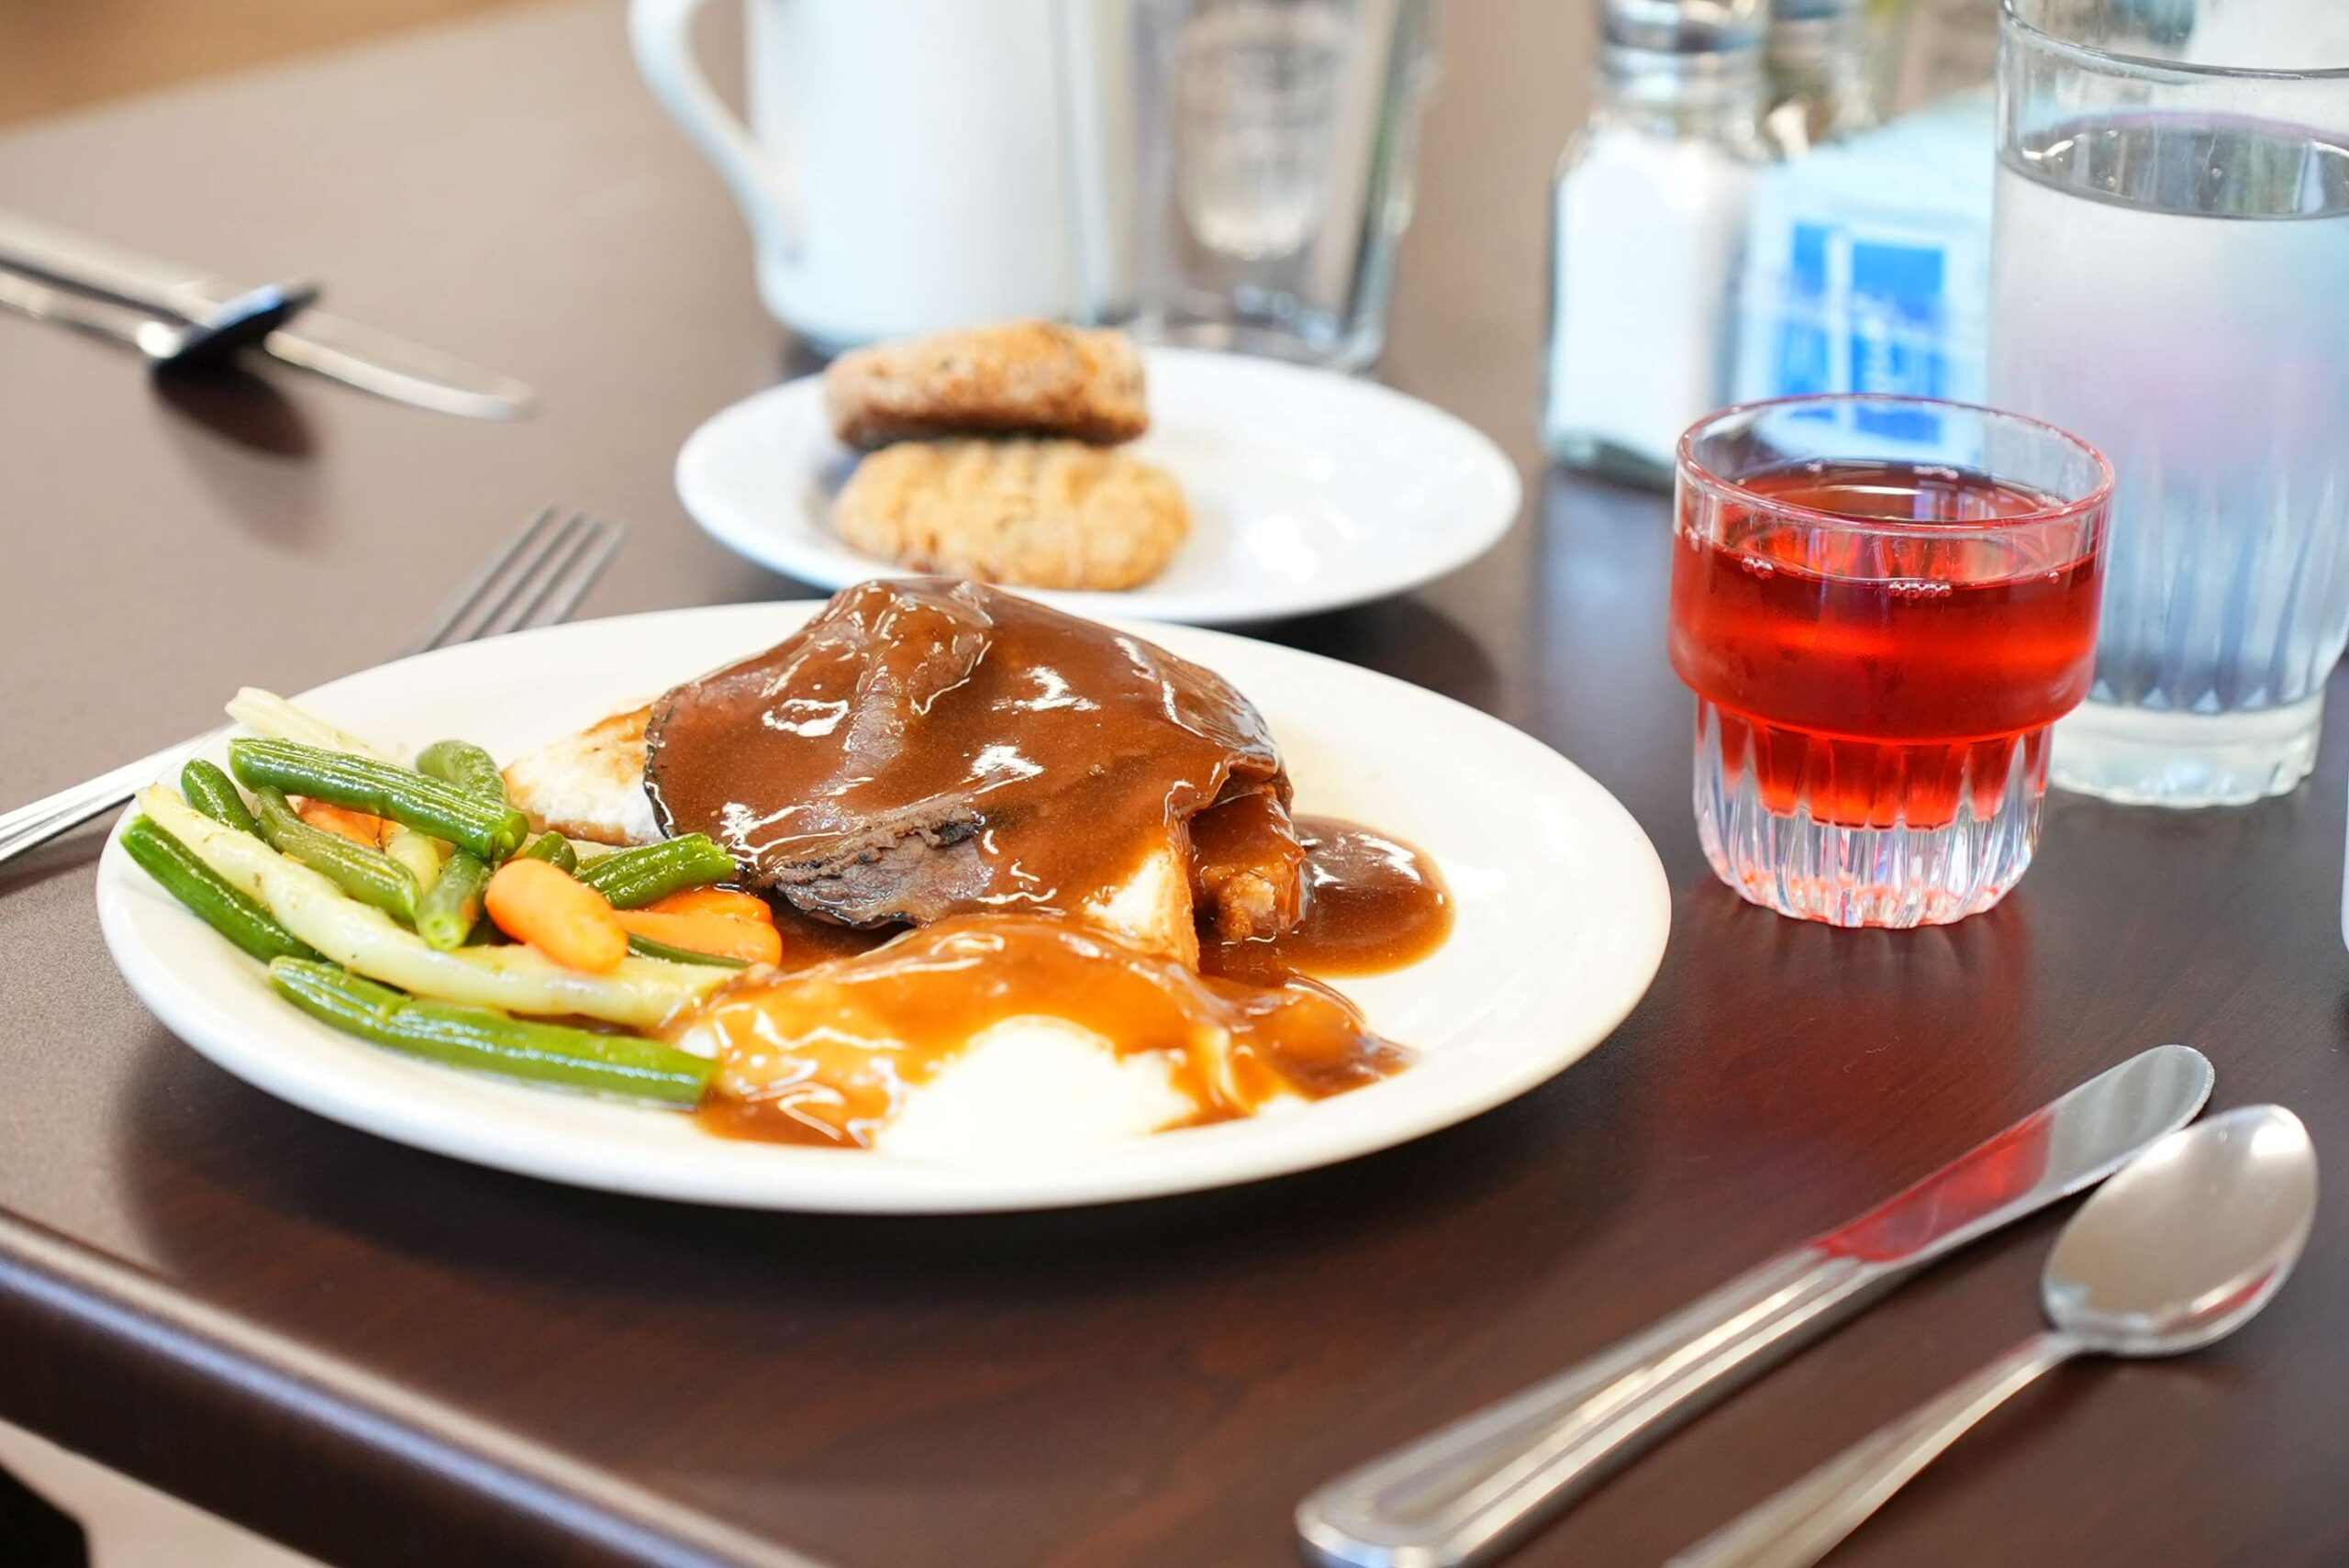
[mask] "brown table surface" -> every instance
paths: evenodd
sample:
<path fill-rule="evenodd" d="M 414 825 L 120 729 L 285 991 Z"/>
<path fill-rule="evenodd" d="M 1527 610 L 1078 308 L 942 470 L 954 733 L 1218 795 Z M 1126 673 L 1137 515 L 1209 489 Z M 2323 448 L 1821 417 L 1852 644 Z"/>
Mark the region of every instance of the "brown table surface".
<path fill-rule="evenodd" d="M 1991 917 L 1919 934 L 1838 934 L 1744 907 L 1702 868 L 1687 806 L 1687 705 L 1662 657 L 1664 509 L 1654 498 L 1544 476 L 1531 436 L 1548 166 L 1581 110 L 1587 13 L 1551 0 L 1480 0 L 1455 7 L 1386 373 L 1489 430 L 1526 466 L 1529 516 L 1493 557 L 1422 594 L 1271 629 L 1272 636 L 1418 680 L 1504 716 L 1574 756 L 1630 805 L 1657 841 L 1675 886 L 1675 932 L 1655 989 L 1615 1038 L 1559 1080 L 1466 1126 L 1341 1168 L 1195 1198 L 1030 1218 L 893 1221 L 716 1213 L 561 1188 L 389 1145 L 286 1106 L 211 1068 L 143 1014 L 105 957 L 91 905 L 93 834 L 48 854 L 0 895 L 0 1415 L 345 1566 L 820 1562 L 853 1568 L 1286 1563 L 1292 1501 L 1323 1475 L 1587 1352 L 1917 1174 L 2135 1048 L 2184 1038 L 2218 1063 L 2218 1104 L 2289 1103 L 2330 1157 L 2349 1143 L 2349 965 L 2338 931 L 2344 743 L 2296 796 L 2242 812 L 2172 817 L 2059 799 L 2030 882 Z M 702 539 L 670 492 L 671 457 L 696 421 L 780 373 L 783 341 L 751 300 L 743 236 L 711 177 L 637 89 L 615 5 L 533 7 L 290 68 L 38 124 L 0 141 L 0 202 L 243 273 L 321 276 L 342 309 L 531 378 L 548 393 L 542 418 L 490 428 L 402 410 L 288 374 L 161 396 L 117 352 L 51 330 L 0 320 L 0 636 L 8 680 L 0 801 L 29 797 L 192 730 L 241 681 L 293 689 L 382 658 L 488 540 L 549 498 L 629 518 L 635 540 L 589 606 L 599 614 L 794 593 Z M 2239 1340 L 2184 1362 L 2067 1369 L 2002 1413 L 1854 1538 L 1839 1562 L 2311 1565 L 2349 1561 L 2343 1410 L 2349 1407 L 2349 1202 L 2332 1202 L 2298 1279 Z M 1650 1564 L 2027 1331 L 2049 1218 L 1939 1270 L 1654 1451 L 1524 1551 L 1524 1563 Z"/>

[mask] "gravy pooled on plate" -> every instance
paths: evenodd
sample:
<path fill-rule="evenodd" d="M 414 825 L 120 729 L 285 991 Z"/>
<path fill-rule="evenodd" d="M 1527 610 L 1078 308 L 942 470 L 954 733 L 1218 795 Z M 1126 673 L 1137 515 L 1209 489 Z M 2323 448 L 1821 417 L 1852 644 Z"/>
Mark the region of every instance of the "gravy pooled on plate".
<path fill-rule="evenodd" d="M 1453 931 L 1453 909 L 1449 891 L 1431 861 L 1408 844 L 1357 824 L 1308 815 L 1294 819 L 1302 863 L 1297 918 L 1268 937 L 1213 940 L 1214 933 L 1203 933 L 1200 968 L 1208 975 L 1256 984 L 1278 986 L 1299 975 L 1328 978 L 1383 973 L 1419 962 L 1440 948 Z"/>

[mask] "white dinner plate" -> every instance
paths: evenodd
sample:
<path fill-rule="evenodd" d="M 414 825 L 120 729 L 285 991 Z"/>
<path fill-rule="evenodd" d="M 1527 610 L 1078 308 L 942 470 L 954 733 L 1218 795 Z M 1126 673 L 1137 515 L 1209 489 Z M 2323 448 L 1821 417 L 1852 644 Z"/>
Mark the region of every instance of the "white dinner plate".
<path fill-rule="evenodd" d="M 1412 840 L 1437 860 L 1457 899 L 1456 932 L 1431 958 L 1393 974 L 1341 983 L 1380 1033 L 1421 1053 L 1397 1076 L 1327 1099 L 1244 1120 L 1167 1132 L 1081 1153 L 942 1160 L 724 1140 L 678 1114 L 516 1084 L 401 1056 L 330 1030 L 275 997 L 262 971 L 151 883 L 113 841 L 96 877 L 102 928 L 116 962 L 141 1000 L 173 1031 L 219 1065 L 267 1092 L 351 1126 L 448 1155 L 570 1184 L 693 1201 L 775 1209 L 888 1212 L 987 1211 L 1069 1206 L 1203 1189 L 1313 1167 L 1396 1144 L 1475 1115 L 1550 1078 L 1600 1042 L 1642 995 L 1661 959 L 1669 918 L 1666 881 L 1652 846 L 1627 811 L 1579 769 L 1534 740 L 1475 710 L 1386 676 L 1303 652 L 1196 628 L 1136 626 L 1139 632 L 1221 673 L 1258 705 L 1284 750 L 1301 810 L 1352 817 Z M 695 609 L 576 624 L 443 650 L 335 681 L 299 699 L 331 721 L 396 751 L 462 735 L 505 758 L 641 702 L 672 684 L 778 641 L 818 606 L 785 603 Z"/>
<path fill-rule="evenodd" d="M 1516 517 L 1522 495 L 1516 470 L 1490 439 L 1463 420 L 1376 384 L 1265 360 L 1197 350 L 1155 349 L 1145 351 L 1152 429 L 1125 450 L 1167 469 L 1182 485 L 1196 518 L 1193 535 L 1157 580 L 1122 592 L 1036 592 L 1032 596 L 1074 613 L 1206 624 L 1245 624 L 1326 610 L 1399 593 L 1466 565 L 1497 544 Z M 834 439 L 823 409 L 820 378 L 811 376 L 758 393 L 716 415 L 687 439 L 674 475 L 682 503 L 706 531 L 733 550 L 770 569 L 829 590 L 901 571 L 840 540 L 828 517 L 856 455 Z"/>

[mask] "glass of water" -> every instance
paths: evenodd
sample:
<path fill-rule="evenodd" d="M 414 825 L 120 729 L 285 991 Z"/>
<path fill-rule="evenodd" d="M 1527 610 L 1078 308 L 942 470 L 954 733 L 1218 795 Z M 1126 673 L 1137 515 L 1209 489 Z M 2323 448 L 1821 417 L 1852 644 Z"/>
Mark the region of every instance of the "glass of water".
<path fill-rule="evenodd" d="M 1136 0 L 1132 105 L 1134 329 L 1149 339 L 1258 353 L 1352 370 L 1374 363 L 1383 347 L 1395 244 L 1408 219 L 1419 100 L 1431 72 L 1434 0 Z"/>
<path fill-rule="evenodd" d="M 1989 394 L 1992 402 L 2072 429 L 2107 453 L 2117 473 L 2095 681 L 2087 702 L 2057 727 L 2052 773 L 2056 784 L 2120 801 L 2191 806 L 2245 802 L 2293 789 L 2313 765 L 2326 678 L 2349 639 L 2349 5 L 2340 0 L 2003 0 Z"/>

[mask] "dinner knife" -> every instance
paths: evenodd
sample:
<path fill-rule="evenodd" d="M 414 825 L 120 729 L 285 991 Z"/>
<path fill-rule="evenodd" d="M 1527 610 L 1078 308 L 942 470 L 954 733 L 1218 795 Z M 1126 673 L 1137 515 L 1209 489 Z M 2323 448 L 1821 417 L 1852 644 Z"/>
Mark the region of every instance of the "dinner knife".
<path fill-rule="evenodd" d="M 373 328 L 313 310 L 262 338 L 261 348 L 276 359 L 395 401 L 458 416 L 500 419 L 519 417 L 534 408 L 537 394 L 528 384 Z M 245 288 L 196 268 L 151 258 L 0 209 L 0 266 L 83 292 L 184 318 L 201 316 L 248 292 Z"/>
<path fill-rule="evenodd" d="M 1581 1364 L 1397 1450 L 1317 1489 L 1297 1507 L 1296 1529 L 1317 1560 L 1338 1568 L 1459 1568 L 1497 1556 L 1648 1445 L 1943 1255 L 2102 1180 L 2153 1141 L 2193 1119 L 2215 1081 L 2210 1062 L 2191 1047 L 2173 1043 L 2147 1051 L 2087 1082 L 1874 1209 L 1765 1263 Z"/>

